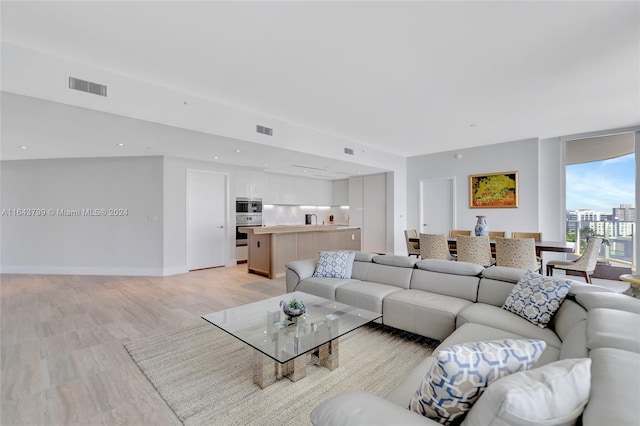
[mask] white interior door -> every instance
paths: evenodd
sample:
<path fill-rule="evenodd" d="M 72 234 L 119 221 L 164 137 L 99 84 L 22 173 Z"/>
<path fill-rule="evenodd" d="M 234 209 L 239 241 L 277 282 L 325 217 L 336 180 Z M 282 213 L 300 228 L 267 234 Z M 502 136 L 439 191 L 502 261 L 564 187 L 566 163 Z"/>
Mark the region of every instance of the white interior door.
<path fill-rule="evenodd" d="M 226 175 L 217 173 L 196 171 L 189 170 L 187 174 L 187 266 L 190 270 L 221 266 L 225 264 L 227 233 L 225 228 L 226 220 Z"/>
<path fill-rule="evenodd" d="M 420 181 L 420 227 L 419 232 L 433 234 L 448 234 L 449 230 L 455 228 L 455 177 L 441 178 L 425 179 Z"/>

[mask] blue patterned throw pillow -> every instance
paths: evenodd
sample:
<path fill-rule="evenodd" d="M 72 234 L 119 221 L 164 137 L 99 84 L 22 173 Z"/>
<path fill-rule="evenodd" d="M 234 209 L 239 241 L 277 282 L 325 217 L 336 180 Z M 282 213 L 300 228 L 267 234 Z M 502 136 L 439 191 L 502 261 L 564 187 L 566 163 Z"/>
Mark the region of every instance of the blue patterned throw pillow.
<path fill-rule="evenodd" d="M 316 268 L 312 277 L 339 278 L 351 278 L 351 268 L 348 267 L 349 253 L 348 251 L 321 251 L 319 257 Z"/>
<path fill-rule="evenodd" d="M 543 276 L 533 271 L 527 271 L 513 289 L 501 308 L 516 314 L 541 328 L 546 328 L 552 317 L 559 308 L 567 295 L 571 287 L 570 281 L 556 279 L 549 277 Z"/>
<path fill-rule="evenodd" d="M 503 377 L 516 372 L 532 369 L 547 345 L 544 341 L 529 339 L 505 339 L 501 340 L 459 344 L 444 349 L 439 352 L 436 360 L 409 404 L 409 409 L 446 425 L 455 425 L 460 424 L 470 409 L 490 384 Z"/>

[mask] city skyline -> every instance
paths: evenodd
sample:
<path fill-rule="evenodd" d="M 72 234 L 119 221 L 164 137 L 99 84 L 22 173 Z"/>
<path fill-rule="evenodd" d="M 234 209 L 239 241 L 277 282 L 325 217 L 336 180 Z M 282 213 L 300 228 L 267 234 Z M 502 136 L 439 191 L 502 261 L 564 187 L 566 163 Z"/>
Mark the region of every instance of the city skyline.
<path fill-rule="evenodd" d="M 630 204 L 635 207 L 635 153 L 606 160 L 570 165 L 566 166 L 566 210 L 587 209 L 610 214 L 613 207 L 618 207 L 622 204 Z"/>

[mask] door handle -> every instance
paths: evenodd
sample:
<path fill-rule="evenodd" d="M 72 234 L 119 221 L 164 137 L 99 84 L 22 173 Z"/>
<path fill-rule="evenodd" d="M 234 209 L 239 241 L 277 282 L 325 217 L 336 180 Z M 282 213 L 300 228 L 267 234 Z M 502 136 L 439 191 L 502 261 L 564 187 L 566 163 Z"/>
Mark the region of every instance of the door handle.
<path fill-rule="evenodd" d="M 222 225 L 216 227 L 219 228 L 221 229 L 225 227 Z"/>

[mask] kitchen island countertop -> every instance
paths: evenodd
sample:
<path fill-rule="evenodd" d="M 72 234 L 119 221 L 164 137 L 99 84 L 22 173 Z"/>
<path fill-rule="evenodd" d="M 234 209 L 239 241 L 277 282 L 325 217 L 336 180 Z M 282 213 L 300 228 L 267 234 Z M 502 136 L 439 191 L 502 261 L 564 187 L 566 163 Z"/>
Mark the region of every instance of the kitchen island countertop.
<path fill-rule="evenodd" d="M 338 230 L 359 229 L 359 227 L 346 225 L 328 224 L 330 225 L 282 225 L 268 226 L 246 227 L 240 227 L 239 231 L 244 233 L 257 235 L 260 234 L 278 234 L 289 233 L 312 232 L 329 232 Z"/>

